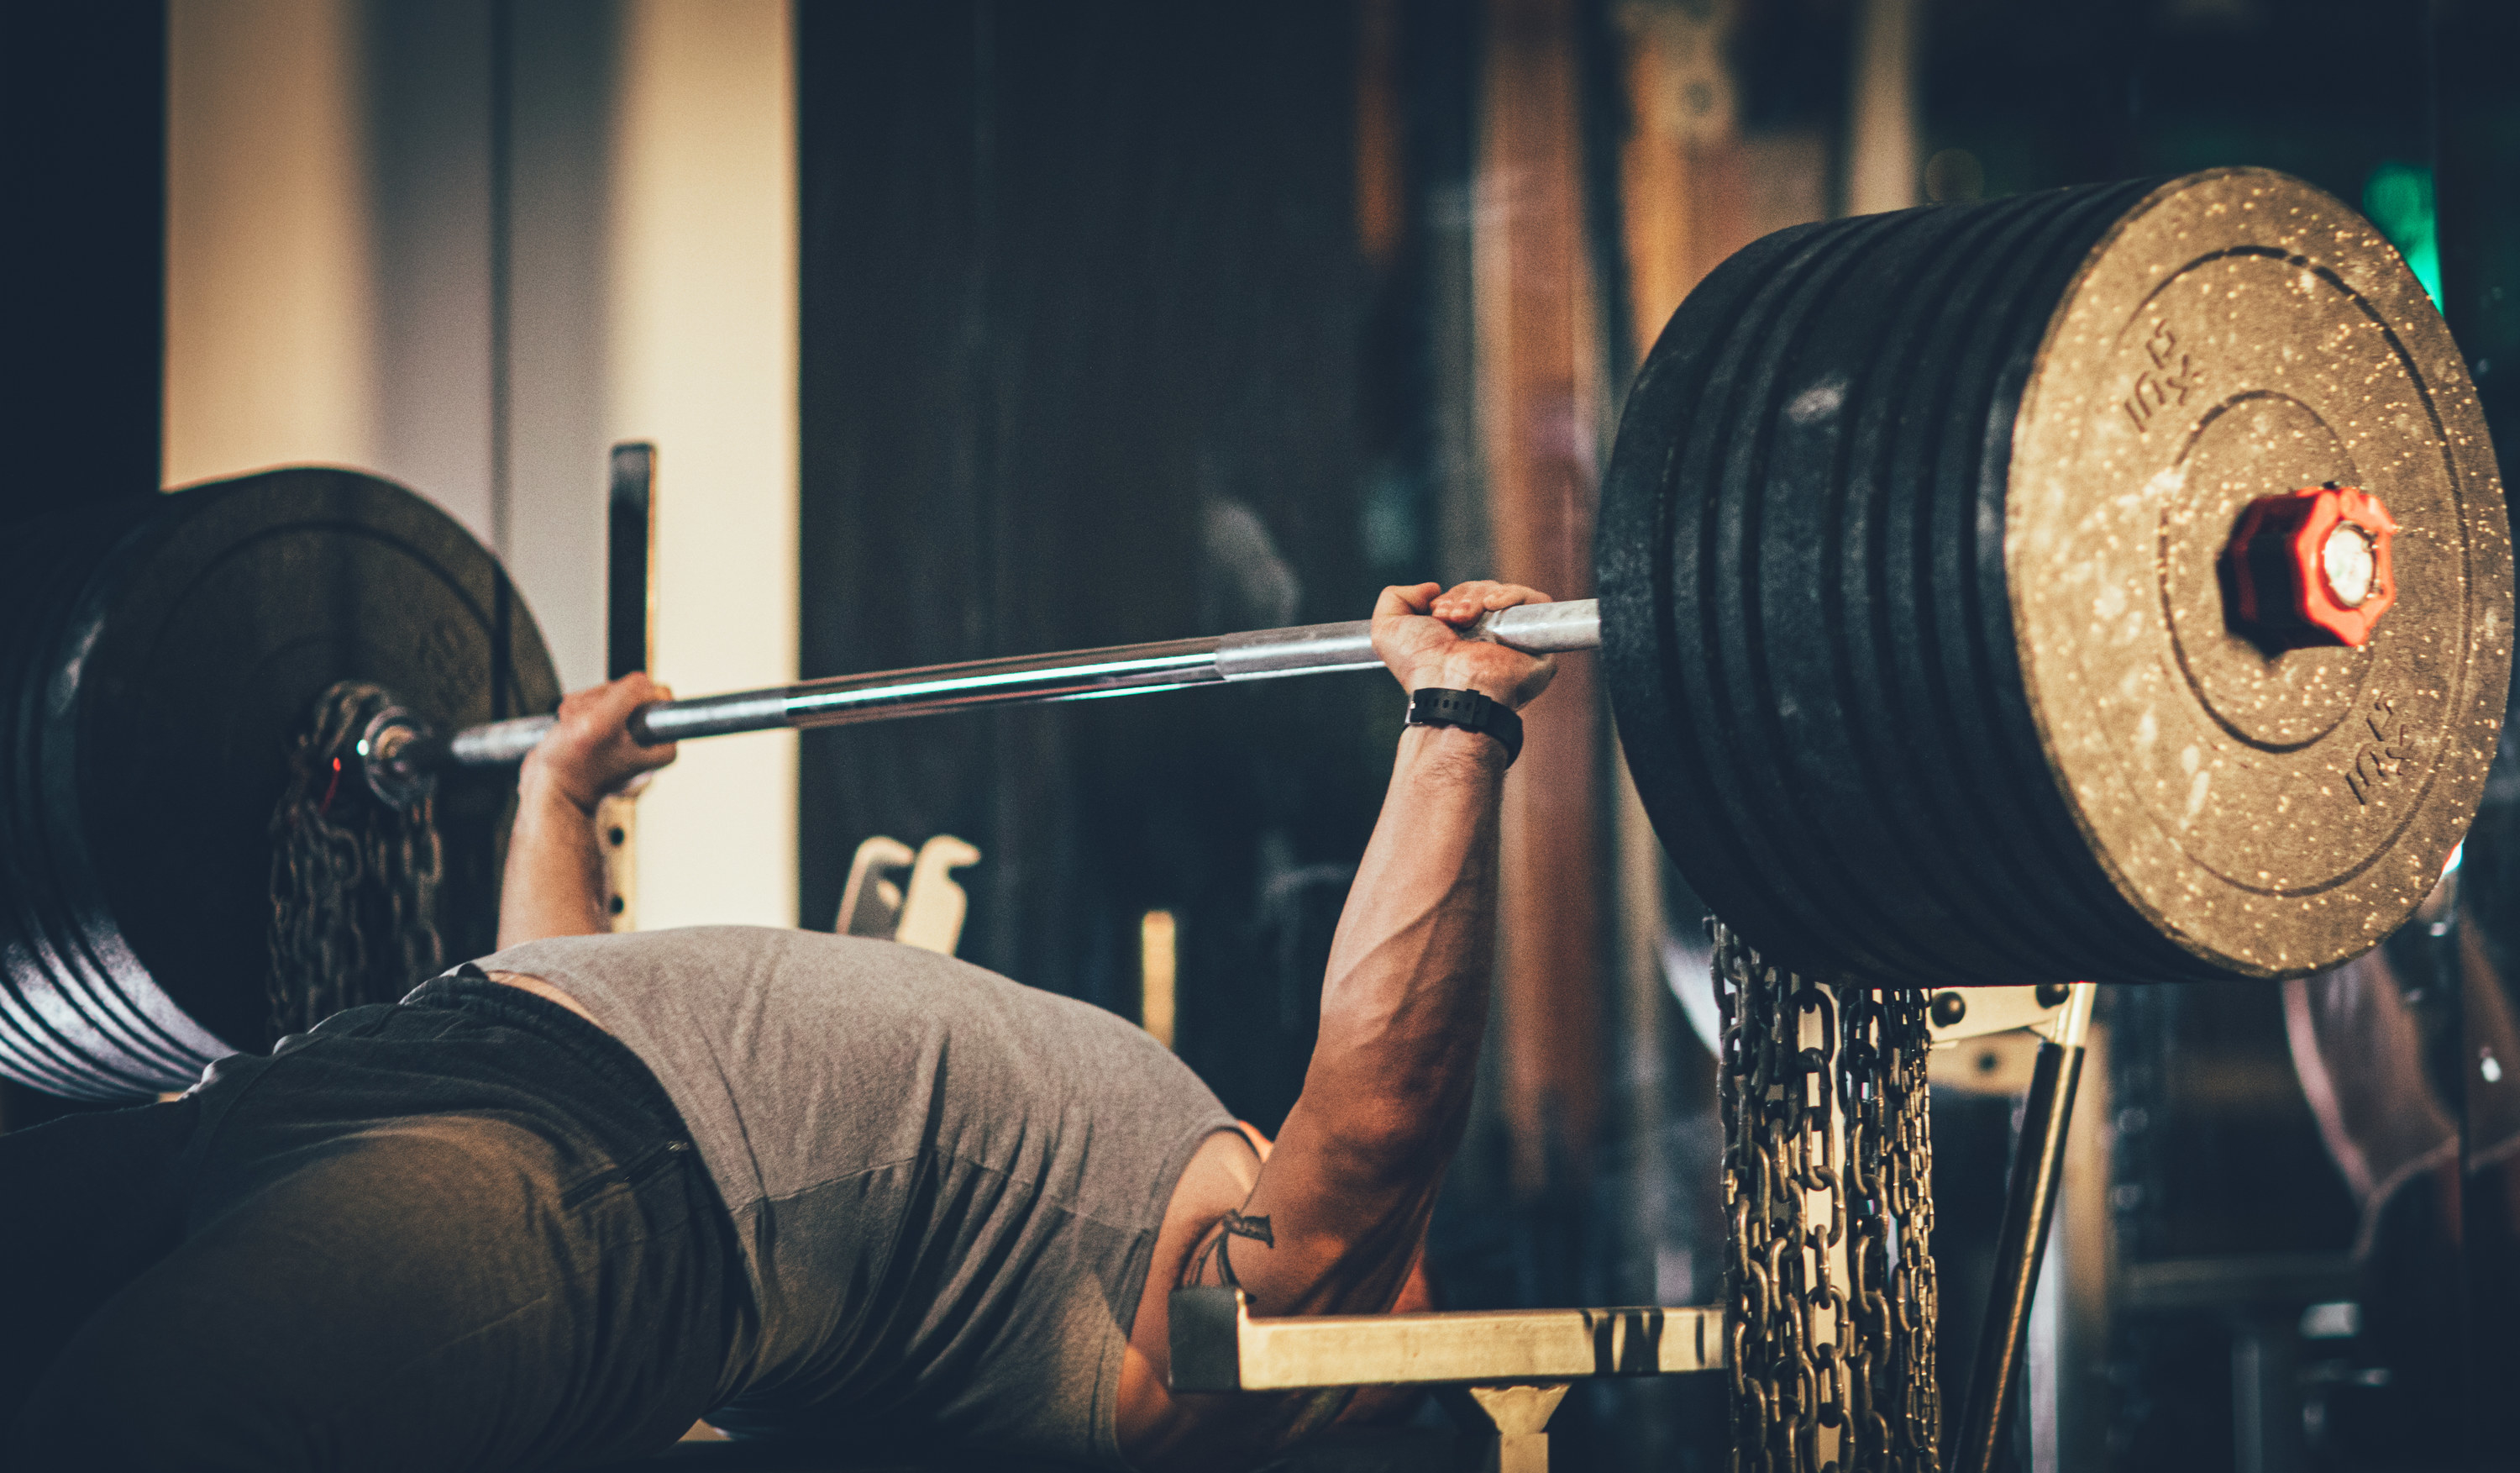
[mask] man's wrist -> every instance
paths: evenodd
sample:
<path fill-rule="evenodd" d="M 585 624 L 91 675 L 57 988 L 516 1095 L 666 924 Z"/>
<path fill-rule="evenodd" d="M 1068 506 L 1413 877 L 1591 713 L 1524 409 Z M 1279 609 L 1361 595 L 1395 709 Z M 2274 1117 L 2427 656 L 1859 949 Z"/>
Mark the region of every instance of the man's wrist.
<path fill-rule="evenodd" d="M 564 807 L 591 822 L 594 816 L 596 799 L 581 801 L 540 758 L 540 754 L 530 754 L 520 769 L 518 787 L 520 803 L 541 806 L 557 810 Z"/>
<path fill-rule="evenodd" d="M 1422 685 L 1411 694 L 1406 722 L 1411 725 L 1456 728 L 1492 739 L 1501 746 L 1508 763 L 1519 754 L 1523 739 L 1523 722 L 1511 707 L 1474 690 Z"/>
<path fill-rule="evenodd" d="M 1414 748 L 1426 759 L 1440 759 L 1440 766 L 1461 763 L 1465 774 L 1471 771 L 1502 773 L 1512 764 L 1503 743 L 1492 735 L 1453 726 L 1412 724 L 1403 727 L 1402 750 L 1405 754 Z"/>

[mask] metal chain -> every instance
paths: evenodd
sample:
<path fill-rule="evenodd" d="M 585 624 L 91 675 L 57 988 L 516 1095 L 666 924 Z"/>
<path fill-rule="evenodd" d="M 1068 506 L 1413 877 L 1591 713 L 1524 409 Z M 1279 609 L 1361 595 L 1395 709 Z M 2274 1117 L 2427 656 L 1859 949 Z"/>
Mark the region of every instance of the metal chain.
<path fill-rule="evenodd" d="M 288 781 L 273 814 L 268 995 L 272 1037 L 304 1030 L 346 1007 L 393 1000 L 442 965 L 443 944 L 435 924 L 436 895 L 444 870 L 430 798 L 399 809 L 376 800 L 359 769 L 356 746 L 369 720 L 389 699 L 379 686 L 343 680 L 325 691 L 290 752 Z"/>
<path fill-rule="evenodd" d="M 1724 1128 L 1732 1473 L 1937 1473 L 1940 1413 L 1934 1360 L 1935 1275 L 1931 1257 L 1930 1145 L 1925 1057 L 1930 1040 L 1922 991 L 1823 984 L 1768 964 L 1721 923 L 1713 923 L 1715 983 L 1722 1013 L 1721 1103 Z"/>

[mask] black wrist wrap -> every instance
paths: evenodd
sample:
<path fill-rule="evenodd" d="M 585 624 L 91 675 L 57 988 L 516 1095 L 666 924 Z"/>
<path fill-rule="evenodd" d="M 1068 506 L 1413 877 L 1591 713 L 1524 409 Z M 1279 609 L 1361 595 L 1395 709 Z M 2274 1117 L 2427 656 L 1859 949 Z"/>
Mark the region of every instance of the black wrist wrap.
<path fill-rule="evenodd" d="M 1452 726 L 1495 737 L 1506 749 L 1508 765 L 1518 757 L 1523 738 L 1522 723 L 1516 712 L 1476 691 L 1425 687 L 1412 694 L 1406 723 L 1423 726 Z"/>

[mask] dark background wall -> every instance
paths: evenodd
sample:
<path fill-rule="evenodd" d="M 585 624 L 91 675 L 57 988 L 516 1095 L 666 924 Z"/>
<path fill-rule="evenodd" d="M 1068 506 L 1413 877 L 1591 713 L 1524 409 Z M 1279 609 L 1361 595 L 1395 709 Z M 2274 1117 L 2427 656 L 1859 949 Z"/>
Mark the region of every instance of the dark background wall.
<path fill-rule="evenodd" d="M 0 8 L 0 117 L 5 119 L 0 199 L 7 200 L 7 334 L 11 386 L 0 397 L 0 434 L 9 449 L 0 474 L 0 528 L 73 498 L 150 490 L 158 485 L 161 387 L 165 23 L 162 5 L 146 4 L 55 5 L 10 0 Z"/>
<path fill-rule="evenodd" d="M 1117 2 L 1055 7 L 980 4 L 803 6 L 798 45 L 802 197 L 802 672 L 805 676 L 1364 616 L 1378 585 L 1376 562 L 1424 564 L 1418 506 L 1387 512 L 1388 447 L 1415 413 L 1408 376 L 1367 378 L 1366 365 L 1389 354 L 1391 283 L 1361 253 L 1355 192 L 1356 7 L 1336 3 L 1225 9 Z M 963 955 L 1012 975 L 1137 1016 L 1139 918 L 1163 907 L 1180 921 L 1181 1048 L 1238 1112 L 1274 1128 L 1300 1080 L 1329 924 L 1371 821 L 1399 700 L 1386 679 L 1356 676 L 807 735 L 801 772 L 801 922 L 829 927 L 857 839 L 954 832 L 980 846 Z"/>

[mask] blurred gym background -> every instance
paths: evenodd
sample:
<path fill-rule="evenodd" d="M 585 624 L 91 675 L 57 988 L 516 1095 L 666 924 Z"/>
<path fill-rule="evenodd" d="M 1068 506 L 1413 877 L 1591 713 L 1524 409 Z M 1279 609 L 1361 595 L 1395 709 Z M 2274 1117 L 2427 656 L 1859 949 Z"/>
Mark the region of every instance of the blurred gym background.
<path fill-rule="evenodd" d="M 2481 0 L 1286 0 L 1272 5 L 1108 0 L 186 0 L 61 6 L 10 1 L 5 45 L 14 357 L 0 525 L 74 499 L 303 462 L 349 464 L 405 482 L 457 515 L 514 571 L 570 685 L 602 674 L 605 448 L 636 438 L 660 447 L 658 673 L 688 694 L 864 669 L 1362 616 L 1382 582 L 1494 575 L 1586 596 L 1593 488 L 1629 373 L 1691 283 L 1750 239 L 1804 220 L 2230 163 L 2285 168 L 2365 210 L 2448 312 L 2507 455 L 2520 431 L 2520 7 Z M 2464 964 L 2449 898 L 2389 948 L 2388 1006 L 2357 1026 L 2409 1040 L 2374 1135 L 2320 1031 L 2322 984 L 2119 990 L 2107 998 L 2040 1303 L 2015 1463 L 2038 1471 L 2505 1467 L 2520 1200 L 2520 1043 L 2499 971 Z M 1300 1084 L 1329 933 L 1377 803 L 1401 706 L 1386 681 L 1359 676 L 696 745 L 642 804 L 641 922 L 831 925 L 852 852 L 868 836 L 956 834 L 978 846 L 964 957 L 1146 1021 L 1250 1121 L 1274 1129 Z M 1723 1246 L 1713 1072 L 1693 1009 L 1705 940 L 1625 785 L 1598 690 L 1572 658 L 1512 779 L 1504 958 L 1481 1110 L 1435 1224 L 1433 1263 L 1448 1307 L 1716 1302 Z M 2025 1054 L 2000 1041 L 1938 1058 L 1935 1131 L 1946 1377 L 1964 1370 Z M 1721 1384 L 1590 1382 L 1554 1424 L 1564 1467 L 1723 1467 Z M 2471 861 L 2468 904 L 2508 907 L 2499 867 Z M 65 1108 L 9 1085 L 0 1125 Z"/>

